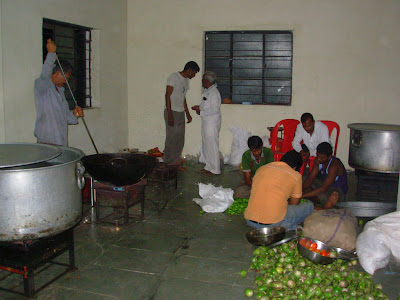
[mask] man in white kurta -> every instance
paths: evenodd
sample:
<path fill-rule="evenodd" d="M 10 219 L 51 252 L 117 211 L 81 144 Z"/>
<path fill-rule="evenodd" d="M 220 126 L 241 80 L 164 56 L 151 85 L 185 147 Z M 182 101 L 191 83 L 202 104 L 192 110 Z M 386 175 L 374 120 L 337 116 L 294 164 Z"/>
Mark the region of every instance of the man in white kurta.
<path fill-rule="evenodd" d="M 221 126 L 221 114 L 220 110 L 221 102 L 221 97 L 217 87 L 215 73 L 208 71 L 203 74 L 202 82 L 204 89 L 200 105 L 193 106 L 192 109 L 201 116 L 202 132 L 201 130 L 202 138 L 202 152 L 199 161 L 206 164 L 202 172 L 211 175 L 217 175 L 221 173 L 220 167 L 219 144 L 219 133 Z"/>
<path fill-rule="evenodd" d="M 311 113 L 304 113 L 301 117 L 301 123 L 297 126 L 294 138 L 292 142 L 293 149 L 301 154 L 304 162 L 305 163 L 304 168 L 307 163 L 311 164 L 310 165 L 310 170 L 312 167 L 312 165 L 316 156 L 316 149 L 319 144 L 323 142 L 327 142 L 331 144 L 328 127 L 320 121 L 315 121 Z M 303 145 L 300 144 L 303 140 Z"/>

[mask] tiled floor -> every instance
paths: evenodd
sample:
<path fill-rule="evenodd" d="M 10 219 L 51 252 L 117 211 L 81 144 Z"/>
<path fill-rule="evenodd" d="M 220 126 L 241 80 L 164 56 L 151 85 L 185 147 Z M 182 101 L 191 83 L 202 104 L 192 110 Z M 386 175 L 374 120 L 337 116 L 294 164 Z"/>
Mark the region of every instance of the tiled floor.
<path fill-rule="evenodd" d="M 252 254 L 255 247 L 248 243 L 244 234 L 248 229 L 242 216 L 229 216 L 225 214 L 200 214 L 201 208 L 191 200 L 198 196 L 197 182 L 210 182 L 218 186 L 234 188 L 241 179 L 241 174 L 237 169 L 225 166 L 222 176 L 209 177 L 198 172 L 202 165 L 188 161 L 186 165 L 189 170 L 179 173 L 178 189 L 170 188 L 165 189 L 154 187 L 148 188 L 147 195 L 154 203 L 146 201 L 145 220 L 140 222 L 133 221 L 129 224 L 118 228 L 114 225 L 83 223 L 74 230 L 75 236 L 76 263 L 78 268 L 75 272 L 69 273 L 38 293 L 37 299 L 175 299 L 246 299 L 243 292 L 245 288 L 253 286 L 253 273 L 243 279 L 237 273 L 243 269 L 248 269 L 251 263 Z M 400 275 L 398 269 L 388 267 L 378 271 L 374 277 L 375 281 L 383 283 L 384 290 L 393 300 L 399 296 Z M 37 275 L 35 284 L 39 286 L 58 271 L 61 267 L 55 266 Z M 21 276 L 14 275 L 0 282 L 1 286 L 7 285 L 17 285 Z M 0 291 L 0 299 L 22 299 L 23 297 Z M 350 200 L 355 191 L 355 177 L 350 175 L 351 186 L 349 194 Z M 168 200 L 168 204 L 160 215 L 154 204 L 160 207 Z M 67 254 L 61 257 L 67 262 Z M 1 271 L 0 276 L 4 276 L 7 272 Z"/>

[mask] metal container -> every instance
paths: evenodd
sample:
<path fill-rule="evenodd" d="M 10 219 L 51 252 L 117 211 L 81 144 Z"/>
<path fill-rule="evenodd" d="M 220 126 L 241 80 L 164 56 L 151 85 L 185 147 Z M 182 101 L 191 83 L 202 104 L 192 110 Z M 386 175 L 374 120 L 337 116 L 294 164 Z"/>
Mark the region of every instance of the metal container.
<path fill-rule="evenodd" d="M 400 125 L 388 124 L 366 123 L 353 123 L 348 125 L 350 129 L 349 165 L 354 168 L 369 171 L 387 173 L 397 173 L 400 169 Z"/>
<path fill-rule="evenodd" d="M 351 201 L 347 202 L 341 202 L 336 204 L 337 207 L 345 209 L 351 212 L 358 217 L 377 217 L 385 214 L 390 213 L 396 210 L 396 203 L 369 202 L 355 201 Z"/>
<path fill-rule="evenodd" d="M 316 252 L 314 252 L 306 248 L 300 244 L 301 240 L 304 240 L 302 239 L 298 241 L 297 246 L 298 252 L 304 257 L 312 262 L 316 264 L 322 264 L 324 265 L 329 264 L 334 262 L 335 258 L 327 257 L 320 254 Z M 334 250 L 333 248 L 322 242 L 321 241 L 309 238 L 304 238 L 314 243 L 316 243 L 319 250 L 323 250 L 328 251 L 330 252 Z"/>
<path fill-rule="evenodd" d="M 79 222 L 82 212 L 82 191 L 85 181 L 83 176 L 84 168 L 80 161 L 84 153 L 78 149 L 35 144 L 26 144 L 26 150 L 33 145 L 46 148 L 51 147 L 61 150 L 61 154 L 48 160 L 32 160 L 36 163 L 9 167 L 0 168 L 0 241 L 12 241 L 36 239 L 51 236 L 71 228 Z M 0 144 L 0 154 L 4 153 L 4 149 Z M 16 144 L 16 147 L 21 147 L 21 144 Z"/>
<path fill-rule="evenodd" d="M 254 245 L 259 246 L 265 245 L 266 246 L 277 242 L 283 239 L 285 236 L 286 229 L 283 227 L 264 227 L 266 228 L 262 228 L 254 229 L 246 233 L 246 237 L 249 242 Z"/>

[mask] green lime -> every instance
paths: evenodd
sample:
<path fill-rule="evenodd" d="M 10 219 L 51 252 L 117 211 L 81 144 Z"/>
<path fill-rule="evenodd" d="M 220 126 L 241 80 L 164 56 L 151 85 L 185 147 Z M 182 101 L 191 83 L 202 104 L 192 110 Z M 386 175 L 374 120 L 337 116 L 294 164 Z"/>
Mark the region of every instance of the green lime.
<path fill-rule="evenodd" d="M 244 292 L 245 296 L 250 297 L 252 297 L 254 294 L 253 290 L 250 288 L 248 288 L 244 290 Z"/>

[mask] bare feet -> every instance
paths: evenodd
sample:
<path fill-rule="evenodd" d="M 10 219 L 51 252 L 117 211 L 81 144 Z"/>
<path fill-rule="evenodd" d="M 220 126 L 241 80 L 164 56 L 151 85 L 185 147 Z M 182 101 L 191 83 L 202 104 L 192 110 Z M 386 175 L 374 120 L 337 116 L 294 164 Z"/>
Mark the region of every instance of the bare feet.
<path fill-rule="evenodd" d="M 337 192 L 333 192 L 330 196 L 327 203 L 323 206 L 324 209 L 328 209 L 333 208 L 339 199 L 339 194 Z"/>

